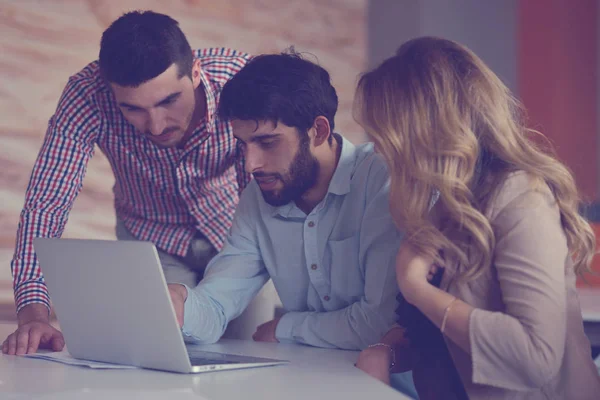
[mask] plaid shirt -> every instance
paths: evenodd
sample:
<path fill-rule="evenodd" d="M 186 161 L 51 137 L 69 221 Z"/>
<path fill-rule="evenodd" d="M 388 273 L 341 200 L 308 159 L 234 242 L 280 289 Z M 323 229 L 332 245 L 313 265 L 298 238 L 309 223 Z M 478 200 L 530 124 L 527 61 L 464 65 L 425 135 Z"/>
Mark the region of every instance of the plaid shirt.
<path fill-rule="evenodd" d="M 49 306 L 48 292 L 33 247 L 33 237 L 61 237 L 75 198 L 81 189 L 88 162 L 94 154 L 95 144 L 107 157 L 115 174 L 114 199 L 116 213 L 131 233 L 139 239 L 153 242 L 157 247 L 171 254 L 184 256 L 192 239 L 199 231 L 219 250 L 231 225 L 239 194 L 251 177 L 245 173 L 242 158 L 237 156 L 236 142 L 229 124 L 216 118 L 217 100 L 225 82 L 241 69 L 250 58 L 247 54 L 228 49 L 219 48 L 196 51 L 195 56 L 201 61 L 202 79 L 207 101 L 207 116 L 198 126 L 183 148 L 160 148 L 140 134 L 122 115 L 110 89 L 100 76 L 98 62 L 93 62 L 71 78 L 63 92 L 54 115 L 50 120 L 44 142 L 33 168 L 17 233 L 16 247 L 11 266 L 17 311 L 29 303 L 42 303 Z"/>

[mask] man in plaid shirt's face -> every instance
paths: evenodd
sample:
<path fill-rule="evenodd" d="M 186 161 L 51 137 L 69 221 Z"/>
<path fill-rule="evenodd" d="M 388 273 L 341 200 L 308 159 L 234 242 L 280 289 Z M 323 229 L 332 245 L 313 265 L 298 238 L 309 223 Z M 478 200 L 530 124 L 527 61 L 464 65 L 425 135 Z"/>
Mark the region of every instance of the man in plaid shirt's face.
<path fill-rule="evenodd" d="M 136 87 L 128 86 L 121 86 L 115 83 L 110 83 L 111 87 L 123 116 L 157 146 L 165 148 L 179 146 L 183 144 L 193 131 L 193 127 L 205 114 L 205 96 L 200 83 L 200 70 L 199 61 L 195 60 L 192 70 L 192 80 L 186 75 L 180 76 L 179 66 L 172 64 L 167 70 L 158 76 Z"/>
<path fill-rule="evenodd" d="M 189 44 L 180 30 L 171 28 L 169 22 L 170 17 L 159 14 L 145 13 L 139 16 L 140 21 L 120 18 L 103 34 L 99 59 L 101 73 L 110 86 L 119 108 L 125 118 L 140 132 L 159 147 L 166 148 L 183 145 L 190 136 L 199 120 L 206 115 L 206 97 L 201 82 L 201 73 L 200 60 L 193 57 Z M 147 53 L 139 51 L 140 45 L 136 36 L 140 34 L 133 25 L 151 22 L 140 20 L 143 18 L 153 18 L 156 25 L 164 24 L 163 38 L 153 44 Z M 132 59 L 130 54 L 143 54 Z"/>

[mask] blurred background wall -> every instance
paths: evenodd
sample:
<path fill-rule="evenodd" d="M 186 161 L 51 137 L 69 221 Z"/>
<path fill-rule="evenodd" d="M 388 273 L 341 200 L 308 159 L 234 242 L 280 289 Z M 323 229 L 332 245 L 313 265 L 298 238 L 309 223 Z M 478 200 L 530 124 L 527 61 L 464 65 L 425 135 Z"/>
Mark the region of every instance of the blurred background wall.
<path fill-rule="evenodd" d="M 375 65 L 390 55 L 405 41 L 418 36 L 431 35 L 455 40 L 467 46 L 485 61 L 523 103 L 527 111 L 529 126 L 541 132 L 549 139 L 559 157 L 573 172 L 582 196 L 582 209 L 592 221 L 600 222 L 599 146 L 600 120 L 598 96 L 600 79 L 598 68 L 600 28 L 598 24 L 600 9 L 598 0 L 494 0 L 490 1 L 468 0 L 371 0 L 369 2 L 367 28 L 368 35 L 367 48 L 369 66 Z M 600 276 L 588 276 L 588 282 L 600 287 Z M 594 268 L 600 273 L 600 257 L 596 257 Z M 592 225 L 600 238 L 600 224 Z M 578 285 L 585 286 L 584 282 L 580 280 Z"/>
<path fill-rule="evenodd" d="M 598 0 L 495 0 L 489 1 L 467 0 L 405 0 L 370 0 L 367 27 L 369 63 L 374 65 L 395 51 L 400 44 L 412 38 L 425 35 L 439 36 L 463 43 L 480 56 L 523 102 L 528 112 L 530 126 L 544 133 L 553 143 L 560 158 L 574 171 L 577 181 L 586 201 L 595 201 L 598 196 L 598 82 Z"/>
<path fill-rule="evenodd" d="M 351 103 L 357 75 L 390 55 L 407 39 L 424 35 L 435 35 L 459 41 L 474 50 L 524 102 L 529 112 L 530 124 L 546 134 L 553 142 L 559 156 L 573 171 L 587 202 L 596 200 L 599 192 L 598 153 L 599 78 L 598 69 L 598 0 L 232 0 L 120 0 L 0 0 L 0 181 L 0 304 L 10 304 L 12 300 L 10 269 L 16 227 L 31 169 L 43 137 L 48 119 L 52 114 L 67 79 L 97 57 L 101 32 L 126 10 L 149 9 L 169 14 L 179 21 L 193 48 L 225 46 L 252 53 L 278 52 L 293 44 L 298 51 L 311 53 L 331 74 L 341 100 L 336 122 L 339 131 L 355 142 L 365 141 L 365 136 L 351 118 Z M 66 230 L 67 237 L 114 238 L 114 217 L 111 188 L 114 181 L 111 170 L 99 151 L 90 164 L 82 193 L 77 200 Z"/>

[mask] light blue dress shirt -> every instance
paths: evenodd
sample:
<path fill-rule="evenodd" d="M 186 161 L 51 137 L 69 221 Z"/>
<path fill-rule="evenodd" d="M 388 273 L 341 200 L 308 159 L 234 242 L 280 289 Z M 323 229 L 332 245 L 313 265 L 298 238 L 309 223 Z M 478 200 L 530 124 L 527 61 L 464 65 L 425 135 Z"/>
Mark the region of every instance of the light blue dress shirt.
<path fill-rule="evenodd" d="M 349 349 L 362 349 L 380 339 L 394 323 L 397 289 L 395 274 L 395 257 L 401 240 L 389 212 L 389 176 L 384 162 L 373 150 L 372 143 L 356 146 L 343 138 L 341 155 L 325 198 L 307 215 L 292 202 L 277 208 L 266 203 L 256 182 L 252 181 L 243 192 L 224 248 L 208 265 L 203 279 L 194 290 L 189 288 L 184 308 L 184 335 L 203 343 L 213 343 L 221 337 L 229 321 L 239 316 L 266 282 L 272 279 L 286 312 L 277 324 L 276 337 L 281 342 L 295 342 L 321 347 Z"/>

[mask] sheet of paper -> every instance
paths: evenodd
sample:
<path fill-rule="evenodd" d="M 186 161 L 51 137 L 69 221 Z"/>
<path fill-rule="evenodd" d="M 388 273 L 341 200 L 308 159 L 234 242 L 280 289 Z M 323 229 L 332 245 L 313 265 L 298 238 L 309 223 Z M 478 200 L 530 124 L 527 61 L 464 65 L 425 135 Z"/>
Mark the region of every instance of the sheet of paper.
<path fill-rule="evenodd" d="M 86 367 L 96 369 L 133 369 L 138 367 L 132 366 L 106 363 L 87 360 L 77 359 L 73 358 L 67 351 L 62 351 L 60 352 L 56 352 L 40 353 L 30 354 L 26 355 L 26 357 L 46 360 L 53 361 L 65 364 Z"/>

